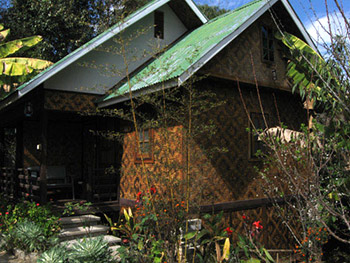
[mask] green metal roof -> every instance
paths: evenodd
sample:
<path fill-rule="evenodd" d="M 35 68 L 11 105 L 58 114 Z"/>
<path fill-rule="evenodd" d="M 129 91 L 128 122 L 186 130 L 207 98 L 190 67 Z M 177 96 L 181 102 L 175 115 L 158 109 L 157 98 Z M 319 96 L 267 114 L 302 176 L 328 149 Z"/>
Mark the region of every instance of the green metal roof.
<path fill-rule="evenodd" d="M 202 57 L 221 42 L 228 36 L 235 32 L 240 26 L 264 6 L 268 2 L 265 0 L 256 0 L 245 5 L 235 10 L 222 15 L 212 20 L 193 31 L 172 47 L 130 79 L 131 91 L 136 91 L 146 87 L 160 83 L 180 76 L 188 71 L 192 65 L 199 61 Z M 103 99 L 103 102 L 120 96 L 129 92 L 129 84 L 125 83 Z"/>

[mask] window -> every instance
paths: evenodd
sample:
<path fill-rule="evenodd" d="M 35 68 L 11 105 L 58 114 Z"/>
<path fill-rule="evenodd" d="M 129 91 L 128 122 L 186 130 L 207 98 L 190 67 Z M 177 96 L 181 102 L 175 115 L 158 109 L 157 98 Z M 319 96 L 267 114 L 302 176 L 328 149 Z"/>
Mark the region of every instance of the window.
<path fill-rule="evenodd" d="M 265 26 L 262 26 L 262 57 L 263 61 L 268 62 L 274 62 L 274 38 L 273 31 L 269 28 Z"/>
<path fill-rule="evenodd" d="M 135 162 L 137 163 L 141 163 L 142 159 L 147 163 L 153 162 L 153 149 L 152 145 L 153 135 L 153 131 L 150 129 L 147 129 L 139 131 L 139 137 L 140 149 L 137 144 L 136 146 L 135 153 Z"/>
<path fill-rule="evenodd" d="M 155 38 L 164 39 L 164 13 L 160 11 L 155 11 L 154 14 L 154 36 Z"/>
<path fill-rule="evenodd" d="M 251 129 L 250 138 L 250 151 L 249 156 L 250 154 L 250 159 L 256 159 L 256 153 L 259 151 L 263 151 L 264 149 L 264 144 L 262 141 L 258 140 L 258 136 L 255 131 L 254 128 L 258 130 L 258 132 L 266 129 L 266 126 L 263 117 L 264 116 L 260 113 L 250 113 L 251 120 L 254 125 L 254 127 L 250 122 L 250 131 Z M 265 118 L 267 123 L 269 123 L 269 117 L 265 112 Z"/>

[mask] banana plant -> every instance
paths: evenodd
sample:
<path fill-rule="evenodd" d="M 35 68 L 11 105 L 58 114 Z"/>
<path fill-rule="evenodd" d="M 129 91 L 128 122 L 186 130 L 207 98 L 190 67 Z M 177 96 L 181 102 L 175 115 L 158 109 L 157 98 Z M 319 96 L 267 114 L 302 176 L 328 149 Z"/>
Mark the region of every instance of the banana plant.
<path fill-rule="evenodd" d="M 336 100 L 335 96 L 334 89 L 341 89 L 342 87 L 337 79 L 335 69 L 326 62 L 318 53 L 302 40 L 295 36 L 286 32 L 282 34 L 278 32 L 275 36 L 277 39 L 281 40 L 288 50 L 285 54 L 288 60 L 287 70 L 286 74 L 293 84 L 293 92 L 298 88 L 300 94 L 303 98 L 307 93 L 309 97 L 318 101 L 326 101 L 331 102 Z"/>
<path fill-rule="evenodd" d="M 22 52 L 36 45 L 42 40 L 42 36 L 33 36 L 21 39 L 5 42 L 5 40 L 10 33 L 10 29 L 4 29 L 4 26 L 0 24 L 0 86 L 2 87 L 0 95 L 4 95 L 4 91 L 9 92 L 14 88 L 30 79 L 35 75 L 44 69 L 52 65 L 52 62 L 44 60 L 32 58 L 17 57 L 13 57 L 14 54 L 18 52 Z"/>

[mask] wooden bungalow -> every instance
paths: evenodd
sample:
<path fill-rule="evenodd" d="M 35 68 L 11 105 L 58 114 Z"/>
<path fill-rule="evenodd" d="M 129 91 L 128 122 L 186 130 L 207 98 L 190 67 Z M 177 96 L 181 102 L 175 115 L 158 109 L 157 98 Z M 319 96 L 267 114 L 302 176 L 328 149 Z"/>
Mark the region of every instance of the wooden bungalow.
<path fill-rule="evenodd" d="M 44 203 L 51 198 L 56 199 L 78 198 L 121 206 L 123 200 L 134 199 L 137 192 L 146 189 L 145 181 L 140 172 L 140 162 L 136 148 L 135 132 L 126 127 L 121 119 L 85 114 L 100 108 L 119 108 L 127 102 L 130 89 L 135 98 L 164 89 L 183 86 L 195 76 L 208 76 L 194 84 L 197 89 L 209 90 L 225 103 L 200 117 L 202 122 L 214 122 L 219 129 L 213 140 L 194 139 L 198 159 L 193 165 L 200 176 L 192 180 L 202 186 L 198 193 L 202 198 L 203 211 L 220 210 L 233 211 L 230 218 L 238 227 L 243 227 L 238 218 L 242 210 L 265 222 L 271 238 L 264 240 L 268 247 L 281 248 L 289 241 L 273 214 L 273 209 L 267 208 L 270 202 L 266 199 L 254 168 L 259 163 L 254 154 L 260 146 L 257 138 L 246 132 L 246 128 L 251 126 L 247 113 L 257 128 L 264 128 L 261 111 L 261 103 L 270 127 L 283 123 L 294 129 L 298 129 L 305 118 L 303 106 L 298 96 L 293 95 L 289 84 L 285 77 L 286 62 L 283 57 L 282 48 L 274 37 L 278 27 L 303 39 L 313 47 L 313 43 L 287 0 L 257 0 L 208 22 L 191 0 L 154 0 L 127 18 L 20 87 L 0 102 L 2 150 L 1 160 L 2 164 L 1 183 L 2 191 L 10 196 L 26 196 Z M 143 153 L 148 171 L 158 173 L 164 168 L 162 142 L 159 130 L 150 128 L 142 132 L 141 142 L 145 147 Z M 124 54 L 132 62 L 127 66 L 132 78 L 125 82 L 126 74 L 117 75 L 113 69 L 124 69 L 123 55 L 103 51 L 120 47 L 119 37 L 135 33 L 139 28 L 148 28 L 147 33 L 135 37 L 128 52 Z M 175 123 L 167 128 L 173 134 L 170 155 L 177 161 L 184 159 L 182 133 L 183 127 Z M 90 130 L 116 130 L 125 132 L 123 142 L 112 142 L 93 135 Z M 226 152 L 207 155 L 202 151 L 207 145 L 227 148 Z M 165 46 L 166 50 L 153 59 L 149 43 Z M 135 50 L 140 50 L 142 59 L 134 61 Z M 101 68 L 109 68 L 110 75 L 101 74 Z M 242 97 L 246 107 L 242 104 Z M 259 97 L 257 91 L 259 85 Z"/>

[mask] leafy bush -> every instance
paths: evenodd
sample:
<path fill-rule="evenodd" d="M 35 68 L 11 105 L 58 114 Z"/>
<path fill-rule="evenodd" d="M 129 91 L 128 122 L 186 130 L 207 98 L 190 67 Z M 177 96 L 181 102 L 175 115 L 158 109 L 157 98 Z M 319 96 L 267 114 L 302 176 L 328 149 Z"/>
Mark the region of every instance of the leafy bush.
<path fill-rule="evenodd" d="M 17 225 L 13 228 L 6 234 L 4 236 L 5 241 L 4 246 L 5 249 L 8 250 L 15 248 L 21 249 L 27 253 L 43 251 L 52 246 L 58 243 L 58 238 L 53 236 L 49 237 L 46 236 L 43 227 L 33 222 L 28 221 L 24 221 L 16 224 Z"/>
<path fill-rule="evenodd" d="M 107 242 L 101 237 L 91 239 L 84 239 L 81 241 L 79 241 L 72 246 L 69 257 L 69 262 L 76 263 L 84 262 L 85 263 L 91 263 L 102 262 L 106 263 L 113 262 L 113 259 Z"/>
<path fill-rule="evenodd" d="M 38 258 L 37 262 L 40 263 L 63 263 L 68 262 L 69 254 L 66 247 L 60 246 L 58 245 L 46 251 Z"/>
<path fill-rule="evenodd" d="M 17 223 L 22 222 L 29 221 L 33 222 L 37 225 L 43 230 L 45 237 L 49 237 L 57 233 L 60 229 L 59 217 L 55 216 L 51 210 L 51 207 L 48 205 L 40 205 L 39 203 L 31 202 L 24 200 L 18 203 L 14 204 L 9 203 L 5 200 L 1 200 L 0 211 L 0 232 L 5 234 L 10 232 L 14 228 Z"/>

